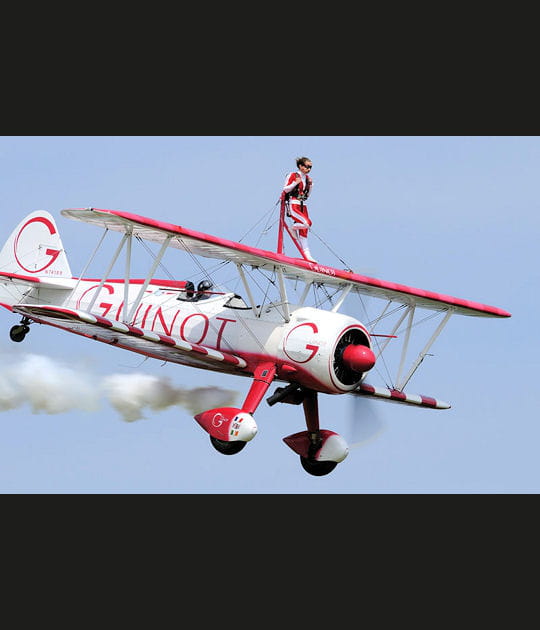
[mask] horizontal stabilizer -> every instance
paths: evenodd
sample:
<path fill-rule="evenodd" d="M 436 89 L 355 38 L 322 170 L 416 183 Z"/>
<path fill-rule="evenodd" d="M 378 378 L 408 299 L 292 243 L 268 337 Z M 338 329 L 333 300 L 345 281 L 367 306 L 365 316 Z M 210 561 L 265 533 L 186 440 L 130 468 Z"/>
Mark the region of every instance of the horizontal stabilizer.
<path fill-rule="evenodd" d="M 71 290 L 76 286 L 77 280 L 70 278 L 51 278 L 43 276 L 32 276 L 14 273 L 0 272 L 0 282 L 9 281 L 18 284 L 49 289 L 58 289 Z"/>
<path fill-rule="evenodd" d="M 181 364 L 210 369 L 229 369 L 233 367 L 242 368 L 246 367 L 246 361 L 235 355 L 140 328 L 83 311 L 50 305 L 17 305 L 12 307 L 13 312 L 19 313 L 38 323 L 51 325 L 89 338 L 107 343 L 154 358 Z"/>
<path fill-rule="evenodd" d="M 381 387 L 376 387 L 363 382 L 358 388 L 349 393 L 355 395 L 364 396 L 368 396 L 389 402 L 393 402 L 418 406 L 435 409 L 448 409 L 452 406 L 447 402 L 423 395 L 410 394 L 398 390 Z"/>

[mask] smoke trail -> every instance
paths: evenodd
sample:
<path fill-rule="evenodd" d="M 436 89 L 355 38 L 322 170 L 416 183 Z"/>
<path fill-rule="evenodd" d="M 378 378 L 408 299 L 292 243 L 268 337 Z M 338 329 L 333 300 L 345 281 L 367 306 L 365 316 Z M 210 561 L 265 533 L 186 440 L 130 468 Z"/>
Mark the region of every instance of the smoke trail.
<path fill-rule="evenodd" d="M 61 413 L 75 408 L 90 411 L 98 409 L 99 399 L 91 383 L 95 383 L 95 379 L 87 379 L 79 372 L 67 366 L 55 362 L 47 357 L 31 354 L 23 356 L 20 360 L 13 358 L 7 362 L 3 356 L 3 365 L 0 372 L 0 411 L 12 409 L 28 404 L 34 413 L 44 412 L 50 414 Z"/>
<path fill-rule="evenodd" d="M 214 387 L 205 387 L 190 389 L 186 389 L 172 385 L 169 380 L 146 374 L 117 374 L 106 377 L 103 382 L 103 387 L 110 403 L 122 416 L 125 421 L 130 422 L 141 418 L 143 410 L 147 407 L 156 411 L 176 405 L 184 407 L 193 415 L 209 408 L 234 405 L 237 396 L 236 392 Z"/>
<path fill-rule="evenodd" d="M 235 391 L 214 387 L 184 388 L 173 385 L 168 378 L 138 373 L 108 375 L 104 377 L 97 377 L 84 367 L 71 366 L 41 355 L 29 354 L 15 357 L 2 356 L 3 362 L 0 371 L 0 412 L 29 405 L 33 413 L 57 414 L 73 410 L 96 411 L 104 399 L 117 410 L 124 421 L 131 422 L 145 417 L 144 412 L 149 409 L 154 412 L 180 405 L 193 415 L 208 408 L 223 406 L 234 406 L 238 395 Z"/>

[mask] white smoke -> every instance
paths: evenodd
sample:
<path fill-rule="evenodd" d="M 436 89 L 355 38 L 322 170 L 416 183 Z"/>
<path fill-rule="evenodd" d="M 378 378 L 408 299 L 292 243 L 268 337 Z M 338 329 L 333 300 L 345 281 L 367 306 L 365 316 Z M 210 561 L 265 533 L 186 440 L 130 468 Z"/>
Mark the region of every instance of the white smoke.
<path fill-rule="evenodd" d="M 110 403 L 122 416 L 125 421 L 130 422 L 142 418 L 142 411 L 146 408 L 157 411 L 176 405 L 182 406 L 193 415 L 210 408 L 228 406 L 234 406 L 237 396 L 236 392 L 215 387 L 205 387 L 186 389 L 172 385 L 169 380 L 146 374 L 116 374 L 106 377 L 103 381 L 103 389 Z"/>
<path fill-rule="evenodd" d="M 91 411 L 98 408 L 99 398 L 96 394 L 92 379 L 85 379 L 83 375 L 70 367 L 55 362 L 47 357 L 31 354 L 20 357 L 11 357 L 7 360 L 2 356 L 3 363 L 0 373 L 0 411 L 12 409 L 28 404 L 34 413 L 44 412 L 50 414 L 62 413 L 74 408 Z"/>
<path fill-rule="evenodd" d="M 238 392 L 217 387 L 186 388 L 174 386 L 168 378 L 139 373 L 115 374 L 97 377 L 84 367 L 68 365 L 44 356 L 28 354 L 14 357 L 2 356 L 2 366 L 0 370 L 0 412 L 23 407 L 29 405 L 33 413 L 57 414 L 72 410 L 97 411 L 104 400 L 117 410 L 124 421 L 131 422 L 145 417 L 145 410 L 155 412 L 175 406 L 181 406 L 193 415 L 209 408 L 235 405 Z"/>

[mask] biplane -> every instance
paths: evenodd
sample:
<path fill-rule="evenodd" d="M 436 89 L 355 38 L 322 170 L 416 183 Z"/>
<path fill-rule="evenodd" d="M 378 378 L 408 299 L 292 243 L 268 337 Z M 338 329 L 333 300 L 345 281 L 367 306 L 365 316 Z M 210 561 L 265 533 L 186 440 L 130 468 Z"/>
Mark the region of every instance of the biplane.
<path fill-rule="evenodd" d="M 10 329 L 10 339 L 21 343 L 36 322 L 165 362 L 249 378 L 250 383 L 241 406 L 208 409 L 193 416 L 218 452 L 229 456 L 240 452 L 259 432 L 254 416 L 264 397 L 269 406 L 282 403 L 304 406 L 305 428 L 282 439 L 298 456 L 305 471 L 314 476 L 326 475 L 348 456 L 349 445 L 337 431 L 320 428 L 318 394 L 363 397 L 434 410 L 448 409 L 451 405 L 438 398 L 410 393 L 404 390 L 452 315 L 507 319 L 511 314 L 496 307 L 370 277 L 305 259 L 287 219 L 287 202 L 280 198 L 277 246 L 273 252 L 127 212 L 94 208 L 63 209 L 60 215 L 102 228 L 103 234 L 81 275 L 73 276 L 54 217 L 44 210 L 28 214 L 13 231 L 0 253 L 0 304 L 22 319 Z M 180 278 L 156 279 L 166 252 L 181 249 L 194 269 Z M 119 233 L 121 238 L 101 277 L 84 277 L 108 233 Z M 434 329 L 409 365 L 410 343 L 421 312 L 438 318 Z M 354 298 L 377 303 L 376 314 L 363 321 L 344 312 L 345 306 Z M 152 260 L 145 277 L 132 277 L 133 247 L 143 245 Z M 379 386 L 366 382 L 367 375 L 374 375 L 382 364 L 388 373 Z M 288 235 L 300 255 L 286 255 L 284 239 Z M 385 358 L 393 347 L 395 366 L 390 373 Z M 114 278 L 112 272 L 123 257 L 123 277 Z"/>

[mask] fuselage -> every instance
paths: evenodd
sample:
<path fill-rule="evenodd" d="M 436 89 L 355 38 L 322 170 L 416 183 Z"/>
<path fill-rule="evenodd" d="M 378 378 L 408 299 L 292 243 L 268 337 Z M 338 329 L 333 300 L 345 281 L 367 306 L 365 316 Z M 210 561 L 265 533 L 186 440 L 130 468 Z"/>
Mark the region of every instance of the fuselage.
<path fill-rule="evenodd" d="M 365 326 L 357 320 L 348 316 L 307 306 L 289 305 L 287 317 L 279 304 L 270 304 L 255 311 L 238 295 L 232 292 L 207 292 L 187 291 L 184 282 L 154 279 L 146 288 L 138 304 L 143 280 L 131 279 L 127 287 L 123 279 L 109 279 L 102 284 L 99 279 L 74 279 L 72 289 L 50 289 L 43 286 L 29 290 L 22 301 L 28 304 L 52 304 L 131 324 L 142 329 L 217 350 L 241 356 L 248 364 L 242 373 L 250 377 L 262 360 L 277 364 L 277 379 L 289 382 L 296 382 L 325 393 L 342 393 L 354 389 L 361 379 L 361 373 L 347 374 L 339 364 L 341 350 L 339 345 L 344 336 L 370 348 L 370 338 Z"/>

